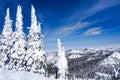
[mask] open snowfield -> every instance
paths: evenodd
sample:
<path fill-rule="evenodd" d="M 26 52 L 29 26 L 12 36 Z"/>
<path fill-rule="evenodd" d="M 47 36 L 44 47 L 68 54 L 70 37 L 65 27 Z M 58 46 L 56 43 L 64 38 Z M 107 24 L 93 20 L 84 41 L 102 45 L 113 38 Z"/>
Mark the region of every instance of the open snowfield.
<path fill-rule="evenodd" d="M 64 80 L 60 78 L 59 79 L 55 79 L 53 76 L 49 78 L 42 76 L 43 75 L 33 73 L 21 71 L 4 71 L 0 69 L 0 80 Z"/>
<path fill-rule="evenodd" d="M 19 71 L 14 71 L 4 70 L 4 71 L 0 69 L 0 80 L 66 80 L 68 79 L 58 78 L 60 79 L 55 79 L 54 76 L 52 76 L 49 78 L 43 76 L 39 74 L 36 74 L 31 72 Z M 85 79 L 80 79 L 79 77 L 79 80 L 87 80 Z M 96 80 L 94 79 L 87 79 L 90 80 Z M 77 80 L 76 78 L 75 80 Z"/>

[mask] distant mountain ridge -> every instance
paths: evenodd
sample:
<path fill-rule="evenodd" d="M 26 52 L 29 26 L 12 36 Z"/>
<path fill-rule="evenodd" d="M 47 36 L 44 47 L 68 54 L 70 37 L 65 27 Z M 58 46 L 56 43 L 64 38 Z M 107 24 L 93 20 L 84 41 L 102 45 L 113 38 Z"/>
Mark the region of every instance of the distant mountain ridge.
<path fill-rule="evenodd" d="M 85 77 L 94 78 L 96 76 L 96 72 L 104 73 L 108 75 L 112 75 L 111 74 L 115 68 L 117 71 L 120 66 L 119 63 L 120 65 L 120 47 L 107 47 L 105 48 L 96 48 L 98 49 L 92 48 L 93 49 L 89 48 L 91 49 L 88 48 L 84 49 L 68 50 L 66 52 L 66 56 L 68 60 L 69 74 L 73 77 L 79 78 L 83 77 L 81 78 Z M 55 58 L 56 52 L 49 52 L 51 53 L 47 53 L 47 57 L 48 55 L 47 60 L 48 62 L 52 61 L 53 63 L 55 62 Z"/>

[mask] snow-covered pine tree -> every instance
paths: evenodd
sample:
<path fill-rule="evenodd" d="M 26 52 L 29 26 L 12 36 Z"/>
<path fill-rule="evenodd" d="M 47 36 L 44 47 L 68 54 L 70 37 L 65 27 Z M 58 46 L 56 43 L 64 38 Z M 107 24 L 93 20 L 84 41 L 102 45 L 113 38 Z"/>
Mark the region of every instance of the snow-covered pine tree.
<path fill-rule="evenodd" d="M 12 44 L 13 44 L 12 41 L 12 33 L 13 35 L 12 26 L 12 20 L 10 19 L 10 15 L 9 8 L 7 8 L 6 16 L 5 19 L 5 23 L 2 33 L 0 41 L 1 45 L 0 46 L 0 64 L 2 68 L 7 68 L 7 65 L 10 59 L 9 55 L 11 54 Z"/>
<path fill-rule="evenodd" d="M 35 10 L 33 6 L 32 5 L 31 14 L 31 27 L 28 29 L 30 29 L 29 32 L 28 37 L 27 52 L 26 61 L 27 59 L 27 66 L 26 70 L 33 72 L 39 73 L 44 72 L 45 72 L 44 68 L 46 59 L 46 56 L 44 47 L 42 39 L 41 28 L 41 27 L 40 23 L 37 23 L 37 19 L 35 14 Z"/>
<path fill-rule="evenodd" d="M 12 69 L 22 70 L 25 69 L 25 65 L 26 61 L 24 60 L 26 55 L 26 42 L 27 44 L 26 40 L 26 36 L 23 31 L 23 23 L 22 18 L 23 18 L 22 14 L 22 10 L 20 5 L 19 4 L 17 8 L 16 21 L 16 29 L 14 33 L 13 34 L 13 40 L 14 38 L 13 42 L 13 46 L 12 50 L 11 59 L 9 64 L 9 68 Z"/>
<path fill-rule="evenodd" d="M 58 68 L 58 72 L 61 76 L 61 77 L 65 78 L 65 76 L 67 73 L 68 68 L 68 64 L 67 60 L 65 56 L 65 51 L 63 46 L 62 48 L 62 44 L 59 38 L 58 37 L 57 43 L 58 47 L 57 45 L 58 49 L 58 53 L 57 57 L 58 55 L 58 60 L 56 64 L 56 65 Z"/>

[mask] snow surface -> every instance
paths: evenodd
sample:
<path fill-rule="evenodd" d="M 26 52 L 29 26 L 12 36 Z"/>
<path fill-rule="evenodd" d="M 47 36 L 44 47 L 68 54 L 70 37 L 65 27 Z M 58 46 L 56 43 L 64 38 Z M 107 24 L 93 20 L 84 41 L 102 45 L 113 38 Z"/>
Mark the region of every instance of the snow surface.
<path fill-rule="evenodd" d="M 107 58 L 103 60 L 105 61 L 102 61 L 101 65 L 105 65 L 110 64 L 108 65 L 112 64 L 110 65 L 119 64 L 120 57 L 120 53 L 115 51 L 115 52 L 111 54 L 113 55 L 111 55 Z"/>
<path fill-rule="evenodd" d="M 79 54 L 73 54 L 69 56 L 69 59 L 75 58 L 79 58 L 83 56 Z"/>
<path fill-rule="evenodd" d="M 45 77 L 42 75 L 28 72 L 20 71 L 4 71 L 0 69 L 0 80 L 65 80 L 61 78 L 57 79 L 55 79 L 54 76 L 52 76 L 49 78 Z"/>
<path fill-rule="evenodd" d="M 103 77 L 106 77 L 107 78 L 112 76 L 104 73 L 96 72 L 96 75 Z"/>
<path fill-rule="evenodd" d="M 11 71 L 7 70 L 4 70 L 4 72 L 1 68 L 0 71 L 0 80 L 67 80 L 62 78 L 55 79 L 54 76 L 52 76 L 49 78 L 45 77 L 42 75 L 34 73 L 27 72 L 21 71 L 13 71 L 9 70 Z M 78 78 L 80 79 L 75 78 L 77 79 L 73 79 L 76 80 L 86 80 L 86 79 Z M 88 80 L 96 80 L 94 79 L 87 79 Z"/>

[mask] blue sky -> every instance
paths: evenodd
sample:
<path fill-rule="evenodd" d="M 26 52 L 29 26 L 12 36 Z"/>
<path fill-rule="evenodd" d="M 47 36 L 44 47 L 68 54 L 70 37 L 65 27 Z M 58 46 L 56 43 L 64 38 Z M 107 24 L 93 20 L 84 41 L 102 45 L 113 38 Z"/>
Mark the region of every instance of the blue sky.
<path fill-rule="evenodd" d="M 42 32 L 44 36 L 45 34 L 44 43 L 47 51 L 52 51 L 57 50 L 57 43 L 56 45 L 57 38 L 60 38 L 66 50 L 71 49 L 85 48 L 89 48 L 109 46 L 119 46 L 120 44 L 120 0 L 0 0 L 0 34 L 2 30 L 4 23 L 4 18 L 6 14 L 6 10 L 9 6 L 10 10 L 11 18 L 13 21 L 13 30 L 15 27 L 15 21 L 17 5 L 21 5 L 22 7 L 23 18 L 24 24 L 23 23 L 25 33 L 28 34 L 28 29 L 26 28 L 30 26 L 30 12 L 32 3 L 36 10 L 36 13 L 38 21 L 42 23 Z"/>

